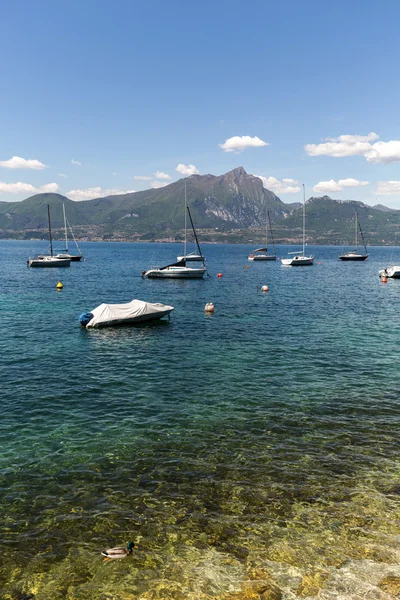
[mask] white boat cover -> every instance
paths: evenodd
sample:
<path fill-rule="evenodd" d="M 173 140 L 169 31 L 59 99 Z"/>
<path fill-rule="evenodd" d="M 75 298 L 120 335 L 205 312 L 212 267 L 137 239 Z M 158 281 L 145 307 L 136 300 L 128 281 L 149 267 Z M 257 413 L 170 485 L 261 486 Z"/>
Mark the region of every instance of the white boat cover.
<path fill-rule="evenodd" d="M 172 306 L 166 305 L 159 303 L 152 303 L 135 299 L 130 302 L 122 304 L 109 304 L 103 303 L 91 311 L 93 317 L 86 326 L 89 327 L 95 327 L 122 323 L 139 322 L 156 319 L 160 318 L 168 314 L 173 310 Z"/>

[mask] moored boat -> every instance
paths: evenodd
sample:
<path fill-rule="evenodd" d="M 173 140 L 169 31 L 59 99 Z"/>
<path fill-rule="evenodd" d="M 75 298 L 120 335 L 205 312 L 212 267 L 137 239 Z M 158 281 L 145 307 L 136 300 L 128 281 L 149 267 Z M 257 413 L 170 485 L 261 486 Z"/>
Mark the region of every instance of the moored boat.
<path fill-rule="evenodd" d="M 339 255 L 339 259 L 343 261 L 364 261 L 368 259 L 369 254 L 368 254 L 364 238 L 358 218 L 358 214 L 356 211 L 355 216 L 355 250 Z M 365 252 L 363 253 L 358 251 L 358 231 L 359 229 L 363 241 L 364 247 Z"/>
<path fill-rule="evenodd" d="M 283 259 L 281 260 L 281 264 L 285 266 L 309 266 L 313 265 L 314 256 L 305 256 L 305 203 L 305 187 L 303 183 L 303 243 L 302 252 L 292 252 L 287 254 L 293 255 L 293 258 Z"/>
<path fill-rule="evenodd" d="M 36 268 L 68 267 L 70 266 L 71 259 L 67 258 L 63 258 L 59 257 L 53 255 L 52 236 L 51 232 L 50 209 L 49 205 L 47 205 L 48 213 L 49 242 L 50 248 L 50 255 L 44 256 L 37 256 L 33 258 L 29 258 L 27 261 L 28 266 Z"/>
<path fill-rule="evenodd" d="M 391 266 L 386 268 L 379 271 L 379 276 L 382 277 L 396 278 L 400 278 L 400 266 Z"/>
<path fill-rule="evenodd" d="M 122 304 L 110 304 L 104 303 L 89 312 L 83 313 L 79 316 L 79 321 L 82 327 L 90 328 L 140 323 L 159 319 L 171 313 L 174 307 L 159 303 L 152 303 L 135 299 L 130 302 Z"/>
<path fill-rule="evenodd" d="M 193 222 L 189 208 L 187 205 L 186 188 L 186 183 L 185 186 L 185 227 L 184 250 L 184 254 L 182 257 L 178 257 L 178 261 L 160 268 L 151 268 L 142 272 L 142 278 L 167 279 L 201 279 L 207 271 L 204 262 L 204 257 L 202 254 Z M 203 266 L 195 267 L 188 267 L 186 263 L 194 259 L 186 254 L 187 244 L 187 214 L 189 216 L 198 252 L 194 261 L 203 261 Z"/>
<path fill-rule="evenodd" d="M 271 221 L 267 203 L 266 204 L 266 220 L 265 243 L 265 247 L 257 248 L 248 256 L 248 260 L 253 261 L 271 261 L 276 260 L 276 251 L 272 231 Z M 268 245 L 268 228 L 269 226 L 271 235 L 273 247 L 273 254 L 269 254 Z"/>

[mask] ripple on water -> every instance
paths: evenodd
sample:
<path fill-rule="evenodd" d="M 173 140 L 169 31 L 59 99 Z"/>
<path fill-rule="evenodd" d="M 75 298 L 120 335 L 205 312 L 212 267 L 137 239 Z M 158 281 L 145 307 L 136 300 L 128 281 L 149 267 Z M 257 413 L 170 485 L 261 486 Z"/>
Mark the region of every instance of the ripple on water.
<path fill-rule="evenodd" d="M 6 259 L 0 278 L 0 303 L 4 324 L 0 346 L 1 358 L 0 481 L 1 538 L 0 583 L 4 599 L 72 599 L 217 599 L 272 598 L 311 597 L 353 599 L 369 594 L 381 599 L 396 597 L 399 580 L 399 425 L 396 306 L 398 281 L 381 287 L 376 272 L 386 259 L 388 249 L 376 249 L 366 265 L 343 265 L 337 261 L 337 249 L 319 248 L 322 264 L 306 271 L 283 269 L 278 265 L 251 265 L 247 271 L 237 270 L 249 249 L 242 246 L 208 247 L 210 272 L 224 272 L 223 280 L 212 278 L 199 282 L 151 282 L 137 277 L 156 246 L 144 244 L 87 244 L 89 260 L 63 274 L 64 291 L 56 294 L 52 274 L 25 269 L 27 243 L 2 242 Z M 170 303 L 177 308 L 170 322 L 141 327 L 88 331 L 77 327 L 77 314 L 104 301 L 124 302 L 135 297 Z M 102 563 L 100 549 L 132 540 L 139 546 L 126 560 Z M 160 262 L 170 259 L 174 246 L 159 246 Z M 204 304 L 211 299 L 217 308 L 211 318 L 203 315 Z M 265 281 L 271 289 L 267 295 L 256 290 Z"/>

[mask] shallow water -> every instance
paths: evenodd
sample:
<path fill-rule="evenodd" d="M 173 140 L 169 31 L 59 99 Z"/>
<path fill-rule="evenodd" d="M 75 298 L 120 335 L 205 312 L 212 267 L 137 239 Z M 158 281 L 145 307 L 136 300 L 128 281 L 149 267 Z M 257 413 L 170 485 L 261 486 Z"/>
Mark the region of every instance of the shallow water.
<path fill-rule="evenodd" d="M 1 510 L 0 597 L 12 600 L 32 598 L 39 600 L 260 598 L 262 586 L 249 582 L 275 582 L 285 598 L 306 597 L 336 598 L 393 597 L 400 555 L 399 366 L 398 346 L 400 281 L 379 282 L 378 270 L 393 261 L 393 248 L 373 248 L 367 263 L 341 263 L 337 258 L 340 248 L 314 247 L 314 267 L 286 268 L 279 263 L 248 263 L 249 245 L 205 245 L 210 277 L 200 281 L 141 280 L 141 269 L 175 260 L 180 244 L 81 244 L 87 260 L 65 269 L 27 269 L 26 258 L 46 245 L 35 242 L 0 242 L 2 265 L 0 275 L 0 411 L 0 506 Z M 78 315 L 104 302 L 124 302 L 136 298 L 175 305 L 171 320 L 156 324 L 88 331 L 79 328 Z M 133 540 L 138 546 L 127 560 L 102 563 L 100 550 Z M 207 301 L 215 302 L 215 313 L 207 316 L 203 310 Z M 54 289 L 59 277 L 65 286 L 61 292 Z M 262 284 L 269 285 L 269 293 L 259 291 Z M 287 248 L 279 248 L 278 255 L 285 256 Z"/>

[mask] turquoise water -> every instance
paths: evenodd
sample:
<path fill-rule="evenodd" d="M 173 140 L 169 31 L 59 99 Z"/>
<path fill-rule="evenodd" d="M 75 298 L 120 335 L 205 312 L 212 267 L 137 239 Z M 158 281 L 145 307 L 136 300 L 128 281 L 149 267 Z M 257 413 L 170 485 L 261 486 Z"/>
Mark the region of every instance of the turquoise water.
<path fill-rule="evenodd" d="M 175 260 L 181 244 L 81 244 L 87 260 L 65 269 L 27 269 L 26 258 L 47 245 L 34 242 L 0 242 L 2 265 L 0 273 L 0 411 L 0 506 L 1 510 L 0 597 L 7 599 L 151 599 L 260 598 L 248 582 L 272 581 L 285 597 L 358 598 L 367 584 L 384 594 L 386 576 L 394 576 L 400 556 L 399 345 L 400 280 L 381 284 L 377 271 L 397 258 L 392 248 L 373 248 L 367 263 L 341 263 L 337 258 L 340 248 L 313 247 L 316 264 L 308 268 L 283 268 L 280 263 L 248 263 L 249 245 L 205 245 L 210 277 L 197 281 L 142 280 L 141 269 Z M 125 302 L 134 298 L 174 305 L 171 321 L 137 327 L 85 331 L 79 327 L 78 315 L 104 302 Z M 138 547 L 128 559 L 103 563 L 100 550 L 133 540 Z M 207 301 L 215 303 L 215 314 L 203 313 Z M 65 286 L 61 292 L 54 288 L 59 278 Z M 259 291 L 262 284 L 269 285 L 269 293 Z M 285 256 L 287 248 L 278 249 L 278 256 Z"/>

